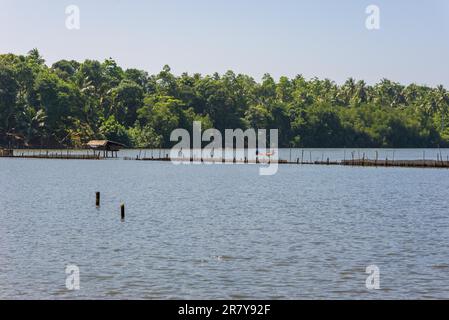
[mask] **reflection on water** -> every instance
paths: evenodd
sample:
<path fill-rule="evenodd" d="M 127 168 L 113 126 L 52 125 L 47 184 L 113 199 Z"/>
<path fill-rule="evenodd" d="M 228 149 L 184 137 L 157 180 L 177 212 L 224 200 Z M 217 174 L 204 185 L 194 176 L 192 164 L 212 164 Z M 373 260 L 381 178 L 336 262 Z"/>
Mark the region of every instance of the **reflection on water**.
<path fill-rule="evenodd" d="M 236 165 L 180 165 L 154 162 L 0 159 L 0 298 L 50 298 L 163 299 L 186 298 L 276 299 L 287 298 L 449 298 L 449 254 L 447 247 L 449 236 L 449 216 L 447 212 L 449 181 L 449 170 L 439 169 L 372 168 L 284 165 L 275 176 L 258 176 L 258 166 Z M 65 288 L 65 266 L 73 263 L 80 268 L 81 291 L 71 292 Z M 366 268 L 369 264 L 380 267 L 381 291 L 372 291 L 365 288 Z M 126 203 L 126 222 L 120 222 L 120 202 Z M 95 208 L 95 191 L 101 191 L 102 207 Z M 340 154 L 344 150 L 326 150 Z M 420 154 L 422 150 L 406 152 Z"/>

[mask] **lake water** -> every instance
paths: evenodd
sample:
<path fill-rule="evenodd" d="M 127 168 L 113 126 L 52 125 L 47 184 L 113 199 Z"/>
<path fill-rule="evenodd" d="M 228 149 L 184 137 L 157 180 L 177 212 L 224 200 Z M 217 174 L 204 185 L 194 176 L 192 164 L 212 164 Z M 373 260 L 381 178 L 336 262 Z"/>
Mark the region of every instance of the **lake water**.
<path fill-rule="evenodd" d="M 318 148 L 310 149 L 293 149 L 279 149 L 277 155 L 280 160 L 286 160 L 290 162 L 308 162 L 323 161 L 328 158 L 332 161 L 336 161 L 366 158 L 364 159 L 395 160 L 434 160 L 441 159 L 449 162 L 449 149 L 445 148 L 437 149 L 340 149 L 322 149 Z M 164 158 L 170 155 L 170 149 L 135 150 L 131 149 L 127 149 L 120 152 L 119 158 L 129 157 L 132 158 Z M 87 150 L 50 150 L 28 149 L 22 149 L 20 150 L 15 150 L 15 155 L 19 155 L 58 154 L 85 154 Z M 246 155 L 255 159 L 256 155 L 256 148 L 250 151 L 233 152 L 237 160 L 244 160 Z M 196 149 L 191 153 L 196 159 L 200 159 L 202 154 L 202 150 Z M 210 152 L 204 152 L 204 157 L 211 157 Z M 214 158 L 220 157 L 215 150 Z M 185 151 L 182 157 L 189 158 Z M 225 156 L 226 150 L 223 154 Z"/>
<path fill-rule="evenodd" d="M 4 159 L 0 160 L 0 298 L 25 299 L 135 298 L 140 299 L 346 299 L 449 298 L 449 169 L 377 168 L 300 165 L 282 165 L 275 176 L 259 176 L 257 165 L 187 165 L 175 166 L 170 163 L 114 160 L 96 161 L 62 160 Z M 80 268 L 80 291 L 67 291 L 65 267 L 73 264 Z M 376 265 L 380 271 L 380 290 L 366 289 L 366 267 Z M 422 156 L 423 150 L 396 150 L 396 158 Z M 120 221 L 120 202 L 126 203 L 126 221 Z M 95 191 L 101 191 L 102 206 L 97 209 L 95 203 Z M 436 157 L 438 150 L 427 150 L 427 155 Z M 330 153 L 343 154 L 343 150 L 320 150 Z"/>

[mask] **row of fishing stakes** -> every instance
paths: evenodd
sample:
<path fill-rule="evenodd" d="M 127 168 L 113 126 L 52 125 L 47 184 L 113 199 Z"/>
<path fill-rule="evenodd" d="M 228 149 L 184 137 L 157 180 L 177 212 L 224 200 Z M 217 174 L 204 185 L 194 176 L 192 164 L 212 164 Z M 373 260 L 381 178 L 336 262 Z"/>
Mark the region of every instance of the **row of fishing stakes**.
<path fill-rule="evenodd" d="M 124 220 L 125 220 L 125 204 L 122 203 L 120 206 L 121 214 L 121 219 Z M 96 207 L 100 207 L 100 196 L 101 198 L 100 192 L 96 192 Z"/>

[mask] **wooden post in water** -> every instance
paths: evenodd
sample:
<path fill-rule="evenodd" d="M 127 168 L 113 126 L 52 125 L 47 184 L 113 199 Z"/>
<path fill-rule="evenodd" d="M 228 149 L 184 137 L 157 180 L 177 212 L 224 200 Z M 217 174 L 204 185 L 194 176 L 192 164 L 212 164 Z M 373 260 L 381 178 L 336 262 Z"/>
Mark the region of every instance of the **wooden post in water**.
<path fill-rule="evenodd" d="M 121 219 L 122 221 L 125 220 L 125 205 L 123 202 L 120 207 L 121 209 Z"/>
<path fill-rule="evenodd" d="M 100 207 L 100 192 L 96 192 L 96 207 Z"/>
<path fill-rule="evenodd" d="M 302 150 L 301 163 L 302 164 L 303 164 L 304 156 L 304 150 Z"/>

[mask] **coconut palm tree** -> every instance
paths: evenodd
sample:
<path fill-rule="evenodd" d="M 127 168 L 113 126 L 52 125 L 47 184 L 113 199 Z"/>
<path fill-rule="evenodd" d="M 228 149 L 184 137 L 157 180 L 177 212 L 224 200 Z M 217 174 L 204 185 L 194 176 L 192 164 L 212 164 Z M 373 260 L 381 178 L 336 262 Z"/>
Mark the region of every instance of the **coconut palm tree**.
<path fill-rule="evenodd" d="M 445 128 L 445 118 L 446 118 L 449 106 L 449 96 L 447 91 L 442 85 L 438 85 L 434 92 L 435 96 L 435 107 L 437 111 L 441 114 L 441 131 L 443 132 Z"/>
<path fill-rule="evenodd" d="M 46 118 L 45 111 L 41 109 L 37 111 L 32 107 L 27 107 L 22 113 L 20 119 L 20 126 L 25 134 L 25 142 L 24 140 L 25 145 L 29 145 L 32 139 L 39 136 L 42 138 L 43 134 L 43 130 L 45 126 L 45 122 Z"/>

